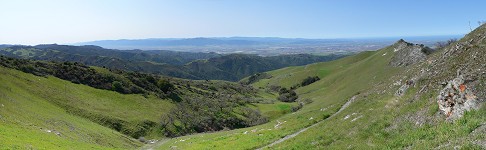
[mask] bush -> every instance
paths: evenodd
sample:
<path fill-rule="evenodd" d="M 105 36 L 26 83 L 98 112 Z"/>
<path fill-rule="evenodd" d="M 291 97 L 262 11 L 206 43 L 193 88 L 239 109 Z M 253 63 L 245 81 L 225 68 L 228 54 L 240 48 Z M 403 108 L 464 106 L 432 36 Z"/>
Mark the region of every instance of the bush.
<path fill-rule="evenodd" d="M 295 102 L 295 101 L 298 97 L 294 90 L 289 90 L 285 88 L 281 88 L 279 91 L 279 95 L 278 100 L 279 100 L 283 102 Z"/>
<path fill-rule="evenodd" d="M 299 103 L 299 105 L 291 107 L 291 111 L 294 112 L 295 112 L 299 110 L 303 107 L 303 103 Z"/>
<path fill-rule="evenodd" d="M 457 41 L 457 39 L 449 39 L 449 40 L 442 42 L 437 42 L 435 45 L 436 49 L 440 49 L 444 48 Z"/>
<path fill-rule="evenodd" d="M 252 126 L 268 122 L 267 118 L 261 115 L 259 111 L 246 107 L 245 104 L 241 105 L 240 103 L 246 99 L 227 99 L 223 98 L 213 99 L 196 99 L 188 98 L 190 99 L 185 99 L 175 105 L 177 106 L 164 116 L 163 116 L 161 124 L 165 131 L 166 136 L 173 137 L 198 132 L 219 131 L 219 130 L 240 128 Z"/>
<path fill-rule="evenodd" d="M 122 93 L 126 92 L 125 91 L 123 87 L 123 84 L 122 83 L 118 81 L 114 81 L 112 84 L 112 90 Z"/>
<path fill-rule="evenodd" d="M 164 91 L 162 92 L 166 93 L 173 89 L 174 87 L 175 86 L 168 81 L 169 80 L 164 79 L 160 79 L 157 83 L 157 85 L 161 91 Z"/>
<path fill-rule="evenodd" d="M 281 88 L 281 86 L 271 85 L 269 86 L 268 87 L 268 92 L 279 92 L 279 91 Z"/>
<path fill-rule="evenodd" d="M 310 76 L 306 78 L 301 82 L 301 86 L 306 86 L 311 84 L 315 82 L 320 80 L 321 79 L 317 76 L 311 77 Z"/>
<path fill-rule="evenodd" d="M 246 82 L 244 81 L 243 80 L 243 84 L 248 84 L 246 85 L 251 84 L 257 82 L 262 79 L 268 79 L 272 77 L 272 76 L 266 73 L 256 73 L 258 74 L 251 75 Z"/>

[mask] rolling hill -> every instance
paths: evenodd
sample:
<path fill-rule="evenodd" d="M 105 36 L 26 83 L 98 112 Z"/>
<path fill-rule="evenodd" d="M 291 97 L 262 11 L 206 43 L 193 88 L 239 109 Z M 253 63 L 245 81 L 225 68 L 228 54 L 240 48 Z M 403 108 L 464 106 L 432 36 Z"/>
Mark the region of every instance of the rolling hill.
<path fill-rule="evenodd" d="M 482 25 L 457 42 L 430 54 L 425 47 L 400 40 L 393 45 L 377 51 L 365 52 L 330 62 L 319 63 L 296 67 L 290 67 L 268 72 L 268 76 L 257 81 L 251 85 L 270 92 L 272 87 L 283 87 L 290 88 L 310 76 L 317 76 L 321 79 L 312 84 L 294 89 L 299 96 L 298 101 L 304 103 L 303 108 L 294 113 L 285 115 L 269 123 L 253 127 L 215 133 L 185 136 L 160 142 L 155 147 L 159 149 L 258 149 L 380 149 L 453 149 L 457 148 L 466 149 L 482 149 L 486 148 L 484 137 L 486 124 L 486 107 L 483 103 L 485 99 L 484 90 L 484 75 L 486 32 L 486 25 Z M 453 95 L 466 93 L 467 97 L 457 97 L 440 94 L 447 90 Z M 448 100 L 448 104 L 443 106 L 444 95 Z M 415 58 L 411 62 L 408 58 Z"/>
<path fill-rule="evenodd" d="M 247 127 L 267 122 L 267 118 L 271 119 L 289 112 L 290 107 L 295 104 L 288 103 L 262 104 L 250 104 L 272 98 L 272 94 L 262 97 L 257 89 L 241 84 L 222 81 L 198 81 L 182 79 L 118 70 L 110 70 L 98 67 L 91 67 L 76 63 L 66 62 L 60 63 L 18 59 L 0 56 L 0 79 L 2 83 L 0 90 L 0 128 L 2 137 L 9 137 L 0 139 L 0 147 L 10 149 L 38 148 L 45 149 L 66 149 L 75 147 L 83 149 L 133 149 L 139 147 L 150 139 L 158 139 L 168 136 L 176 136 L 199 132 L 206 132 Z M 179 111 L 185 116 L 177 116 Z"/>
<path fill-rule="evenodd" d="M 242 79 L 240 83 L 209 80 L 189 80 L 138 72 L 87 66 L 79 63 L 38 61 L 1 57 L 0 78 L 0 136 L 9 138 L 0 138 L 0 147 L 8 149 L 68 149 L 74 147 L 83 149 L 298 149 L 485 149 L 486 121 L 485 88 L 486 74 L 484 70 L 486 62 L 486 25 L 482 25 L 460 40 L 438 50 L 433 50 L 423 45 L 410 43 L 402 40 L 380 50 L 363 52 L 332 61 L 289 67 L 258 74 Z M 204 61 L 212 61 L 221 66 L 243 66 L 248 64 L 210 58 Z M 230 55 L 233 60 L 245 60 L 247 55 Z M 291 102 L 280 102 L 282 96 Z M 224 67 L 234 72 L 239 69 Z"/>
<path fill-rule="evenodd" d="M 66 61 L 82 63 L 87 65 L 132 71 L 151 73 L 181 78 L 201 80 L 218 80 L 237 81 L 244 77 L 257 73 L 281 68 L 289 66 L 295 66 L 318 62 L 334 60 L 346 56 L 344 54 L 319 56 L 307 54 L 284 55 L 264 57 L 246 54 L 236 54 L 222 55 L 214 53 L 199 53 L 181 52 L 157 50 L 150 51 L 132 50 L 120 51 L 122 50 L 105 49 L 101 47 L 89 45 L 85 46 L 74 46 L 50 44 L 52 45 L 23 46 L 21 45 L 11 45 L 4 48 L 0 48 L 0 54 L 5 56 L 19 58 L 62 62 Z"/>

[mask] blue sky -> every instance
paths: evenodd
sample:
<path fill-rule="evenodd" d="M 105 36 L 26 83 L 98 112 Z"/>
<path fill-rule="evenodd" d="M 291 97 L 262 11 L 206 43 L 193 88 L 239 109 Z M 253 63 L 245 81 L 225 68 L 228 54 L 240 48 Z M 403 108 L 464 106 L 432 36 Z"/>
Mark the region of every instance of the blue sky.
<path fill-rule="evenodd" d="M 478 21 L 486 20 L 486 1 L 423 0 L 411 0 L 407 1 L 389 0 L 255 0 L 107 0 L 0 0 L 0 44 L 30 44 L 53 43 L 71 43 L 85 41 L 112 39 L 171 38 L 248 36 L 267 37 L 311 38 L 355 38 L 378 37 L 417 36 L 463 34 L 469 32 L 469 21 L 473 28 L 478 26 Z"/>

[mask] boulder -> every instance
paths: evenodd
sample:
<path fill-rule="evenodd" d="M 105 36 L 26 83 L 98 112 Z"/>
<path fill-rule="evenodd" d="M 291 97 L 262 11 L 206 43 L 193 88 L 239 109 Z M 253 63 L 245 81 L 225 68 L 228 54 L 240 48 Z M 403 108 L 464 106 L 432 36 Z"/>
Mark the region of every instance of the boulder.
<path fill-rule="evenodd" d="M 444 114 L 445 114 L 448 120 L 454 120 L 459 118 L 463 116 L 465 112 L 470 110 L 479 108 L 479 102 L 477 98 L 470 88 L 467 87 L 464 83 L 464 79 L 462 75 L 448 82 L 448 84 L 441 90 L 439 95 L 437 98 L 437 102 L 439 106 L 439 110 Z"/>

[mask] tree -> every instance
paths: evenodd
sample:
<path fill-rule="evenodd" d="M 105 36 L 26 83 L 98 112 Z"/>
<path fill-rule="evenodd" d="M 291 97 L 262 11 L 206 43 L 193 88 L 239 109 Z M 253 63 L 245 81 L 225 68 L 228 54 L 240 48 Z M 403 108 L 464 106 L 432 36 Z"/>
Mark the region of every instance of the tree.
<path fill-rule="evenodd" d="M 446 47 L 457 41 L 457 39 L 449 39 L 449 40 L 442 42 L 438 42 L 435 44 L 436 48 L 437 49 L 441 49 Z"/>
<path fill-rule="evenodd" d="M 118 81 L 114 81 L 112 84 L 112 90 L 122 93 L 124 93 L 123 84 L 122 83 Z"/>
<path fill-rule="evenodd" d="M 285 88 L 281 88 L 279 92 L 279 95 L 278 100 L 282 101 L 283 102 L 295 102 L 295 101 L 298 97 L 298 96 L 295 92 L 294 90 L 289 90 Z"/>
<path fill-rule="evenodd" d="M 165 94 L 166 93 L 173 89 L 174 87 L 175 86 L 171 84 L 168 80 L 164 79 L 160 79 L 157 83 L 157 85 L 161 91 L 162 90 Z"/>
<path fill-rule="evenodd" d="M 315 82 L 321 79 L 317 76 L 311 77 L 310 76 L 306 78 L 301 82 L 301 86 L 306 86 Z"/>

